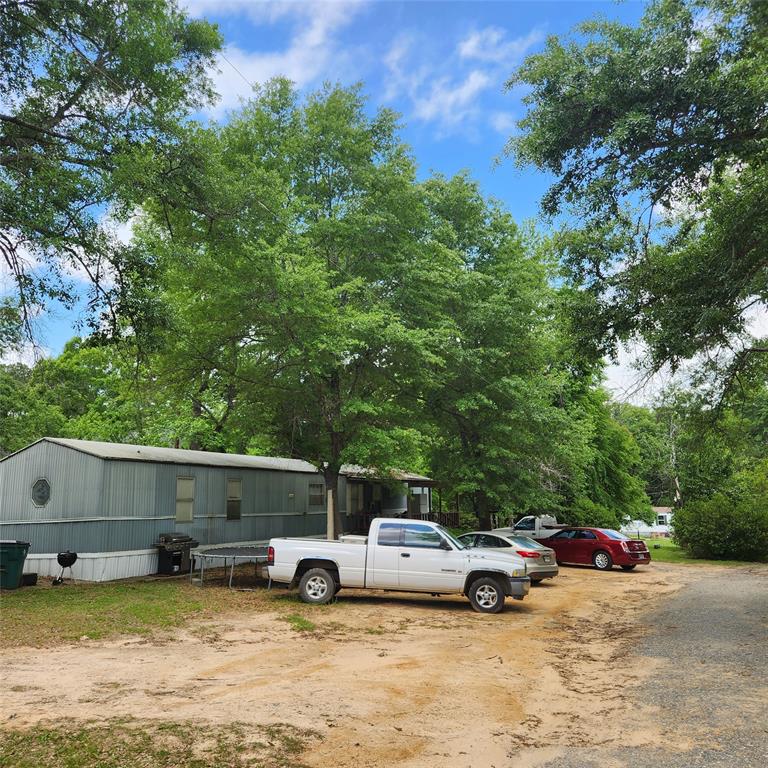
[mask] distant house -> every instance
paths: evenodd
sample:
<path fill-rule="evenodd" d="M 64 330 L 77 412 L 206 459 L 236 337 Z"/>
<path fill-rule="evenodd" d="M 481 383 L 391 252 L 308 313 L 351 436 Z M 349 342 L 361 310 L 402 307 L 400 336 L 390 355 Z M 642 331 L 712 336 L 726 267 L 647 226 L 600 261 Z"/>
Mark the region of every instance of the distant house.
<path fill-rule="evenodd" d="M 635 520 L 629 522 L 622 526 L 621 530 L 628 536 L 655 537 L 667 537 L 671 536 L 674 511 L 672 507 L 652 506 L 655 518 L 653 523 L 649 524 L 643 521 Z"/>
<path fill-rule="evenodd" d="M 311 463 L 294 459 L 263 457 L 56 438 L 44 438 L 0 460 L 0 539 L 25 540 L 31 544 L 25 570 L 51 576 L 58 572 L 56 554 L 67 549 L 77 552 L 76 578 L 98 581 L 157 573 L 157 550 L 153 547 L 160 533 L 181 531 L 204 545 L 262 543 L 275 536 L 324 536 L 326 531 L 326 491 L 323 477 Z M 345 531 L 360 530 L 375 515 L 429 518 L 431 511 L 431 479 L 402 471 L 384 482 L 362 467 L 344 466 L 339 481 L 338 500 Z"/>

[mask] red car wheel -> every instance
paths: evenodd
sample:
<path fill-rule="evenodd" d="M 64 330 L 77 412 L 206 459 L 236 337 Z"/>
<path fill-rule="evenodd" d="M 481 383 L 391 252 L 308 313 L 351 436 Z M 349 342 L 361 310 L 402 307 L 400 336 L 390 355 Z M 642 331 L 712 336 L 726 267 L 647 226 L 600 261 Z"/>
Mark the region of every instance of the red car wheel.
<path fill-rule="evenodd" d="M 595 569 L 606 571 L 612 569 L 613 561 L 609 553 L 603 550 L 595 552 L 592 559 Z"/>

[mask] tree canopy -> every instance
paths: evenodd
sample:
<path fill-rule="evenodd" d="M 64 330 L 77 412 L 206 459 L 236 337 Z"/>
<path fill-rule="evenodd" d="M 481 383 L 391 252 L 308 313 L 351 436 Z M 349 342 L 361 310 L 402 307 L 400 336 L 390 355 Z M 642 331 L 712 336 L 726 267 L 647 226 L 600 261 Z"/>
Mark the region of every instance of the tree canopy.
<path fill-rule="evenodd" d="M 0 81 L 0 255 L 15 284 L 15 295 L 0 297 L 0 346 L 17 345 L 22 337 L 33 338 L 32 320 L 38 310 L 54 299 L 71 306 L 77 299 L 73 276 L 85 277 L 90 286 L 90 301 L 98 322 L 98 310 L 113 310 L 119 304 L 123 273 L 130 268 L 131 256 L 104 222 L 108 213 L 123 221 L 143 199 L 143 169 L 162 145 L 178 141 L 178 121 L 213 97 L 207 71 L 222 41 L 217 30 L 210 23 L 188 19 L 171 0 L 4 0 L 0 5 L 0 45 L 4 61 Z"/>
<path fill-rule="evenodd" d="M 541 204 L 546 215 L 569 214 L 558 242 L 571 279 L 586 294 L 579 307 L 583 337 L 597 355 L 614 350 L 616 342 L 638 333 L 647 342 L 651 370 L 706 353 L 717 376 L 715 389 L 722 391 L 753 366 L 756 354 L 766 351 L 766 345 L 748 334 L 748 319 L 757 311 L 765 311 L 768 298 L 768 217 L 765 204 L 768 185 L 768 4 L 753 0 L 653 0 L 637 27 L 599 20 L 580 25 L 578 38 L 565 42 L 552 36 L 543 52 L 529 57 L 508 83 L 529 86 L 528 113 L 519 123 L 520 132 L 507 146 L 521 164 L 532 163 L 556 177 Z"/>
<path fill-rule="evenodd" d="M 398 120 L 388 109 L 370 113 L 360 89 L 328 86 L 304 99 L 286 80 L 266 84 L 225 126 L 185 126 L 182 164 L 172 146 L 156 163 L 135 229 L 134 250 L 151 269 L 132 280 L 125 299 L 151 308 L 157 320 L 140 339 L 73 341 L 57 360 L 41 361 L 25 378 L 29 389 L 47 405 L 39 420 L 70 436 L 301 457 L 324 469 L 328 489 L 335 490 L 342 463 L 371 466 L 383 477 L 397 467 L 426 472 L 438 479 L 443 493 L 488 526 L 491 514 L 512 519 L 526 512 L 551 511 L 570 519 L 619 526 L 624 515 L 643 516 L 648 506 L 637 477 L 637 450 L 630 434 L 613 419 L 604 395 L 595 389 L 599 367 L 574 362 L 568 326 L 562 322 L 565 291 L 554 286 L 548 243 L 530 227 L 519 227 L 499 203 L 486 199 L 468 176 L 417 178 L 415 162 L 400 138 Z"/>
<path fill-rule="evenodd" d="M 165 349 L 177 351 L 179 381 L 199 383 L 195 407 L 200 410 L 215 378 L 231 409 L 248 407 L 267 416 L 263 430 L 274 450 L 303 458 L 325 469 L 327 487 L 335 492 L 341 464 L 348 462 L 374 466 L 383 473 L 397 465 L 416 463 L 406 393 L 429 352 L 427 331 L 408 319 L 426 303 L 425 289 L 439 265 L 434 249 L 419 248 L 427 218 L 415 179 L 415 165 L 399 139 L 394 114 L 384 109 L 369 117 L 360 89 L 330 86 L 302 101 L 287 81 L 270 82 L 224 128 L 194 129 L 189 141 L 201 162 L 145 204 L 148 217 L 139 239 L 141 246 L 159 255 L 158 278 L 170 323 Z"/>

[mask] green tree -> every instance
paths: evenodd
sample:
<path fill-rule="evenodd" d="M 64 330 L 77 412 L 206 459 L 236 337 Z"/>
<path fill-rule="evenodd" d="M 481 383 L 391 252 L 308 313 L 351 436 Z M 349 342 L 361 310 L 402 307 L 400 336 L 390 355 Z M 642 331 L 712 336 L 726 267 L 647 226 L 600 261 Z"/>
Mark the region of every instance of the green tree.
<path fill-rule="evenodd" d="M 641 456 L 637 443 L 628 429 L 612 418 L 605 390 L 591 389 L 576 397 L 570 411 L 575 423 L 582 423 L 582 431 L 587 437 L 583 452 L 580 456 L 583 466 L 582 474 L 576 476 L 581 482 L 572 483 L 565 493 L 570 503 L 566 506 L 566 515 L 571 515 L 571 522 L 617 528 L 628 519 L 650 519 L 651 509 L 640 473 L 641 469 Z"/>
<path fill-rule="evenodd" d="M 492 512 L 510 516 L 517 512 L 553 504 L 555 496 L 547 491 L 548 474 L 559 465 L 558 435 L 566 426 L 565 412 L 556 407 L 557 375 L 550 375 L 550 365 L 556 352 L 550 320 L 553 293 L 547 283 L 547 271 L 532 235 L 519 229 L 498 204 L 485 202 L 475 184 L 462 175 L 449 180 L 437 176 L 424 184 L 432 224 L 430 236 L 454 257 L 454 269 L 446 271 L 442 286 L 430 292 L 437 322 L 431 317 L 436 356 L 425 391 L 426 412 L 433 429 L 431 470 L 449 496 L 461 494 L 481 527 L 490 528 Z"/>
<path fill-rule="evenodd" d="M 768 444 L 765 439 L 768 422 L 768 387 L 762 383 L 731 397 L 718 408 L 712 408 L 705 397 L 693 389 L 672 389 L 665 393 L 655 408 L 656 417 L 663 423 L 670 425 L 674 436 L 675 472 L 679 482 L 680 501 L 684 506 L 693 501 L 711 498 L 713 494 L 725 491 L 730 485 L 734 476 L 742 472 L 749 472 L 768 457 Z"/>
<path fill-rule="evenodd" d="M 749 470 L 736 473 L 728 484 L 708 498 L 695 501 L 676 512 L 674 520 L 674 539 L 695 557 L 705 558 L 765 561 L 768 557 L 768 463 L 762 461 Z"/>
<path fill-rule="evenodd" d="M 67 419 L 58 407 L 41 399 L 30 382 L 33 371 L 21 363 L 12 365 L 0 365 L 0 457 L 14 452 L 45 435 L 60 435 L 65 427 Z"/>
<path fill-rule="evenodd" d="M 637 470 L 645 485 L 646 492 L 654 505 L 671 505 L 675 501 L 677 476 L 676 459 L 678 419 L 667 409 L 654 409 L 623 403 L 612 403 L 611 410 L 613 418 L 631 433 L 638 447 L 640 456 Z"/>
<path fill-rule="evenodd" d="M 176 360 L 187 361 L 185 379 L 196 382 L 214 370 L 225 386 L 232 386 L 238 408 L 266 415 L 271 423 L 270 441 L 275 450 L 309 460 L 323 469 L 328 489 L 337 492 L 339 470 L 345 461 L 373 466 L 382 472 L 417 459 L 416 434 L 406 396 L 428 350 L 428 334 L 404 319 L 404 306 L 416 314 L 425 302 L 424 286 L 434 282 L 435 254 L 420 247 L 427 218 L 415 177 L 414 163 L 398 137 L 396 117 L 385 109 L 369 117 L 359 88 L 327 87 L 302 103 L 289 83 L 279 80 L 265 86 L 249 104 L 224 127 L 194 131 L 195 157 L 172 182 L 188 194 L 179 206 L 177 193 L 161 189 L 147 207 L 153 218 L 141 236 L 147 248 L 157 254 L 163 271 L 163 299 L 168 306 Z"/>
<path fill-rule="evenodd" d="M 141 199 L 146 167 L 164 144 L 178 141 L 178 123 L 185 115 L 213 97 L 206 72 L 222 42 L 216 28 L 206 22 L 189 20 L 171 0 L 4 0 L 0 5 L 0 43 L 4 65 L 0 74 L 0 236 L 0 255 L 15 281 L 15 295 L 3 299 L 0 316 L 0 346 L 18 342 L 20 325 L 28 337 L 33 337 L 31 320 L 38 308 L 53 299 L 69 305 L 76 301 L 75 274 L 88 278 L 93 307 L 113 307 L 120 299 L 120 279 L 131 257 L 102 222 L 109 205 L 117 216 L 127 216 Z"/>
<path fill-rule="evenodd" d="M 145 402 L 135 368 L 136 360 L 130 347 L 114 344 L 105 344 L 76 337 L 68 341 L 59 357 L 39 361 L 32 370 L 29 380 L 30 388 L 37 400 L 53 408 L 66 419 L 54 432 L 38 434 L 36 438 L 46 435 L 105 441 L 136 443 L 142 439 L 142 420 L 150 410 L 149 402 Z"/>
<path fill-rule="evenodd" d="M 545 51 L 528 58 L 509 82 L 530 87 L 528 115 L 518 124 L 522 132 L 508 144 L 519 163 L 532 163 L 556 177 L 542 204 L 550 216 L 565 211 L 574 216 L 559 239 L 560 250 L 576 285 L 587 294 L 580 307 L 582 331 L 598 355 L 612 350 L 616 341 L 638 333 L 647 341 L 651 369 L 679 362 L 704 351 L 721 353 L 711 368 L 719 390 L 728 389 L 767 346 L 747 334 L 749 312 L 765 308 L 768 295 L 768 210 L 764 204 L 768 191 L 768 4 L 759 0 L 653 0 L 636 28 L 606 21 L 593 21 L 580 26 L 581 39 L 565 43 L 550 37 Z"/>

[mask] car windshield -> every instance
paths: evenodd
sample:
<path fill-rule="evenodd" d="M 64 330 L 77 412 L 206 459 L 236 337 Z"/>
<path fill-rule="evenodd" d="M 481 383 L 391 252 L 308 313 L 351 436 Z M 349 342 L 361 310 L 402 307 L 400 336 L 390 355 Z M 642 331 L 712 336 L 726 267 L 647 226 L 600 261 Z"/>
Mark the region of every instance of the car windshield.
<path fill-rule="evenodd" d="M 443 527 L 438 525 L 437 529 L 441 534 L 443 536 L 451 542 L 457 549 L 462 550 L 466 549 L 467 545 L 459 540 Z"/>
<path fill-rule="evenodd" d="M 607 529 L 598 529 L 609 538 L 616 540 L 623 541 L 629 540 L 630 538 L 621 533 L 613 530 Z"/>

